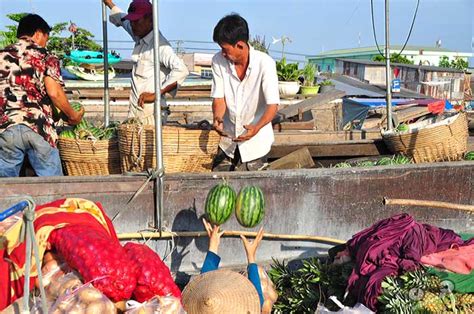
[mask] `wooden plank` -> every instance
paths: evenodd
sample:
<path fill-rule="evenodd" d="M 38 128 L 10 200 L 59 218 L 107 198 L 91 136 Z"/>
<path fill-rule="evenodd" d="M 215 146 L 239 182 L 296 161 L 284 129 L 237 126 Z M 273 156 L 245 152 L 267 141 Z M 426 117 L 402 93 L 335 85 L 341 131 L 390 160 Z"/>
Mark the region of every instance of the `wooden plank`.
<path fill-rule="evenodd" d="M 411 106 L 406 108 L 398 110 L 393 112 L 394 117 L 398 123 L 404 123 L 414 119 L 419 118 L 426 115 L 430 113 L 427 106 Z M 363 128 L 366 129 L 374 128 L 386 125 L 386 116 L 385 111 L 380 118 L 369 118 L 364 121 Z"/>
<path fill-rule="evenodd" d="M 280 119 L 286 119 L 290 117 L 294 116 L 312 109 L 317 106 L 325 104 L 337 99 L 342 98 L 345 94 L 345 92 L 337 90 L 333 90 L 328 92 L 320 94 L 302 101 L 296 104 L 288 106 L 278 111 L 278 115 L 280 116 Z"/>
<path fill-rule="evenodd" d="M 360 140 L 369 139 L 373 140 L 377 139 L 381 139 L 381 134 L 379 130 L 369 131 L 360 131 L 356 130 L 350 131 L 319 131 L 316 130 L 312 131 L 293 131 L 275 132 L 275 143 L 279 145 L 282 144 L 286 144 L 294 142 L 300 142 L 305 139 L 308 142 L 329 142 L 349 140 Z"/>
<path fill-rule="evenodd" d="M 286 130 L 313 130 L 314 128 L 314 122 L 315 121 L 311 120 L 310 121 L 294 122 L 283 122 L 273 125 L 273 129 L 280 132 Z"/>
<path fill-rule="evenodd" d="M 413 119 L 421 117 L 430 113 L 427 106 L 414 106 L 416 107 L 412 107 L 401 110 L 394 113 L 398 119 L 399 123 L 406 122 L 407 122 Z"/>
<path fill-rule="evenodd" d="M 308 148 L 312 157 L 328 157 L 351 156 L 375 156 L 387 153 L 386 149 L 381 141 L 365 140 L 360 141 L 325 142 L 319 143 L 297 143 L 289 145 L 273 145 L 268 158 L 280 158 L 288 154 L 305 146 Z"/>
<path fill-rule="evenodd" d="M 307 147 L 302 148 L 297 150 L 271 163 L 270 164 L 267 169 L 269 170 L 288 169 L 294 169 L 311 168 L 315 167 L 315 165 L 311 155 Z"/>

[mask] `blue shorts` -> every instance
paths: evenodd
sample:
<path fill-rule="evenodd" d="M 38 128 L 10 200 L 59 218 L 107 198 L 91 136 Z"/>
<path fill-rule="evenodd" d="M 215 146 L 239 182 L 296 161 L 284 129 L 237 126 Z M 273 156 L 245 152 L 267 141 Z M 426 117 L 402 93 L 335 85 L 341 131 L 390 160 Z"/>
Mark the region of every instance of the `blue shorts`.
<path fill-rule="evenodd" d="M 38 176 L 63 176 L 61 163 L 58 149 L 53 147 L 41 136 L 26 125 L 16 125 L 8 128 L 0 134 L 0 177 L 18 177 L 25 158 L 27 156 L 32 167 Z"/>

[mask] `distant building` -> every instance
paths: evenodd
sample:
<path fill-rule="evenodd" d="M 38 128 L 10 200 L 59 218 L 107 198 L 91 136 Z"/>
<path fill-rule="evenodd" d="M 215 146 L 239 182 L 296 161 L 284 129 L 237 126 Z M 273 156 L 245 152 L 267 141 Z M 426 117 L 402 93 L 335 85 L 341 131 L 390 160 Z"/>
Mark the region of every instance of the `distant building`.
<path fill-rule="evenodd" d="M 208 78 L 212 77 L 212 72 L 211 68 L 212 58 L 215 55 L 212 53 L 185 53 L 181 56 L 189 71 L 197 74 L 204 78 Z"/>
<path fill-rule="evenodd" d="M 333 50 L 318 54 L 314 56 L 306 56 L 307 61 L 316 64 L 320 72 L 335 72 L 336 59 L 344 58 L 348 59 L 371 60 L 379 54 L 377 47 L 373 46 L 374 47 L 366 47 L 347 49 Z M 473 53 L 465 53 L 457 52 L 443 48 L 433 47 L 407 46 L 401 55 L 414 62 L 415 65 L 438 66 L 441 56 L 447 56 L 451 62 L 456 56 L 468 61 L 468 57 L 472 57 Z M 390 53 L 393 54 L 397 53 L 401 50 L 402 46 L 394 45 L 390 47 Z M 384 52 L 386 46 L 380 46 L 380 50 Z"/>
<path fill-rule="evenodd" d="M 399 72 L 398 78 L 401 80 L 401 87 L 424 95 L 436 98 L 458 99 L 463 99 L 464 89 L 464 81 L 467 77 L 464 73 L 464 71 L 451 68 L 445 68 L 434 66 L 424 66 L 395 63 L 391 65 L 392 69 L 398 68 Z M 377 86 L 385 86 L 385 64 L 382 62 L 378 62 L 366 60 L 350 59 L 336 59 L 334 72 L 345 76 L 355 78 L 362 82 Z"/>

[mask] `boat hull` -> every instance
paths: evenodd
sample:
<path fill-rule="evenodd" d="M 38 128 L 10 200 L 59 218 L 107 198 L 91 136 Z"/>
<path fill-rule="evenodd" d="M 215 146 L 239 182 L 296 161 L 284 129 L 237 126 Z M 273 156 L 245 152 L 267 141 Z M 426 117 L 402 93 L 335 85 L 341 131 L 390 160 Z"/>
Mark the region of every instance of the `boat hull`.
<path fill-rule="evenodd" d="M 417 220 L 442 227 L 465 232 L 474 232 L 473 215 L 462 211 L 416 207 L 384 206 L 382 202 L 384 197 L 442 201 L 463 204 L 474 204 L 474 162 L 458 162 L 414 165 L 340 169 L 308 169 L 241 173 L 181 174 L 166 175 L 164 193 L 163 229 L 169 231 L 204 231 L 200 219 L 203 215 L 205 197 L 212 186 L 221 182 L 223 176 L 237 190 L 246 185 L 259 185 L 266 196 L 266 213 L 263 226 L 267 232 L 282 234 L 298 234 L 317 235 L 345 240 L 379 220 L 401 212 L 412 214 Z M 143 176 L 116 175 L 103 177 L 0 178 L 0 208 L 4 209 L 21 199 L 21 195 L 31 195 L 38 204 L 66 197 L 79 197 L 101 202 L 110 218 L 116 216 L 114 223 L 118 233 L 128 233 L 146 229 L 154 223 L 154 183 L 148 183 L 143 191 L 132 202 L 127 203 L 146 180 Z M 198 271 L 204 259 L 208 242 L 205 238 L 176 238 L 171 241 L 152 241 L 148 242 L 165 260 L 173 272 L 185 275 Z M 264 241 L 258 253 L 259 262 L 268 262 L 271 258 L 286 259 L 299 258 L 324 254 L 328 246 L 322 243 L 286 241 Z M 246 264 L 243 248 L 239 238 L 227 238 L 222 241 L 220 252 L 223 266 L 238 267 Z M 223 227 L 227 230 L 242 230 L 234 217 Z"/>

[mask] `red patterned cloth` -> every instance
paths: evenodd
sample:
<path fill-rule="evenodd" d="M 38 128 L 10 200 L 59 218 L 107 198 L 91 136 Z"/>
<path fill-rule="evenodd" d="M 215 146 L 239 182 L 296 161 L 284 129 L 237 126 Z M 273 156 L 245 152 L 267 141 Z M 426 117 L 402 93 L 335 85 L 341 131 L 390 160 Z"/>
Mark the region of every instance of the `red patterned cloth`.
<path fill-rule="evenodd" d="M 94 203 L 85 199 L 72 198 L 68 199 L 64 199 L 41 205 L 36 206 L 34 226 L 36 240 L 38 244 L 40 253 L 41 260 L 47 248 L 49 235 L 56 229 L 69 225 L 77 224 L 92 229 L 107 233 L 111 240 L 118 242 L 115 230 L 112 223 L 105 213 L 100 203 Z M 7 230 L 4 234 L 0 234 L 0 254 L 0 311 L 19 298 L 23 296 L 25 265 L 25 253 L 26 243 L 21 240 L 20 233 L 22 221 L 20 220 Z M 31 269 L 30 288 L 33 287 L 37 274 L 37 267 L 34 259 L 32 259 Z"/>
<path fill-rule="evenodd" d="M 21 124 L 26 125 L 43 137 L 52 147 L 56 147 L 56 142 L 58 137 L 54 127 L 53 112 L 53 106 L 45 88 L 44 79 L 47 76 L 51 78 L 63 86 L 64 84 L 60 72 L 59 60 L 45 49 L 39 46 L 28 38 L 22 38 L 16 43 L 6 47 L 0 51 L 0 133 L 11 126 Z"/>

